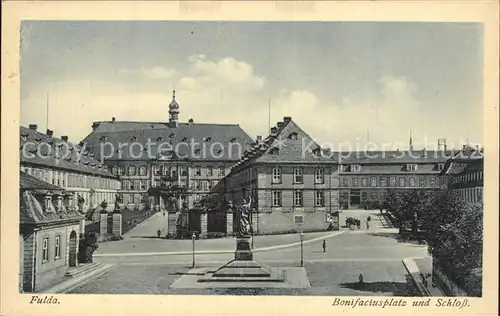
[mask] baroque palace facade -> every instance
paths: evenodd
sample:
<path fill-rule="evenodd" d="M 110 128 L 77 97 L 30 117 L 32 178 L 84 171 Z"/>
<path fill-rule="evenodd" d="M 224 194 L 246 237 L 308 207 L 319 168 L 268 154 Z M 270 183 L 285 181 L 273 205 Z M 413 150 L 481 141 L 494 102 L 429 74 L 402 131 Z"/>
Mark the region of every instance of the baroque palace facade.
<path fill-rule="evenodd" d="M 445 150 L 428 151 L 424 149 L 420 150 L 413 150 L 410 141 L 410 150 L 339 153 L 340 159 L 340 201 L 343 208 L 366 206 L 372 208 L 377 208 L 380 201 L 384 201 L 389 189 L 395 190 L 412 189 L 436 191 L 440 188 L 440 175 L 443 171 L 446 163 L 450 158 L 450 152 Z"/>
<path fill-rule="evenodd" d="M 112 211 L 116 195 L 120 188 L 120 183 L 117 177 L 113 176 L 106 166 L 95 159 L 94 154 L 83 147 L 69 142 L 67 135 L 58 138 L 53 135 L 53 131 L 47 130 L 46 134 L 39 132 L 36 124 L 31 124 L 28 128 L 20 126 L 20 170 L 41 180 L 62 188 L 73 195 L 72 203 L 79 207 L 79 211 L 84 213 L 98 206 L 105 200 L 108 204 L 107 211 Z"/>
<path fill-rule="evenodd" d="M 169 234 L 175 234 L 179 224 L 184 230 L 200 232 L 204 236 L 210 230 L 214 232 L 225 232 L 226 222 L 225 209 L 207 214 L 198 204 L 219 185 L 219 181 L 228 174 L 232 165 L 238 161 L 245 151 L 254 141 L 237 124 L 213 124 L 195 123 L 192 118 L 186 123 L 179 122 L 179 105 L 176 100 L 174 90 L 173 99 L 169 105 L 169 122 L 133 122 L 117 120 L 94 122 L 92 126 L 93 130 L 83 141 L 86 147 L 104 161 L 113 174 L 119 178 L 122 184 L 120 194 L 123 204 L 129 208 L 144 203 L 152 204 L 153 208 L 168 211 L 169 221 Z M 162 191 L 166 186 L 180 193 L 169 199 L 167 189 Z M 189 210 L 189 212 L 179 212 L 182 210 Z"/>

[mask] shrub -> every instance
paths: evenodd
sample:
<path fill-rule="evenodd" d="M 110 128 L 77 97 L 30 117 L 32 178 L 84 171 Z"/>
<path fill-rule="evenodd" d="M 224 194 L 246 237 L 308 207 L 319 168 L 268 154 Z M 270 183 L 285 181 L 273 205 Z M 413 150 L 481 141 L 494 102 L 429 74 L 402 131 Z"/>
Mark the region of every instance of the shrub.
<path fill-rule="evenodd" d="M 96 249 L 98 249 L 97 239 L 97 235 L 94 233 L 86 233 L 83 238 L 81 238 L 79 242 L 78 261 L 81 263 L 92 263 L 93 261 L 93 254 Z"/>

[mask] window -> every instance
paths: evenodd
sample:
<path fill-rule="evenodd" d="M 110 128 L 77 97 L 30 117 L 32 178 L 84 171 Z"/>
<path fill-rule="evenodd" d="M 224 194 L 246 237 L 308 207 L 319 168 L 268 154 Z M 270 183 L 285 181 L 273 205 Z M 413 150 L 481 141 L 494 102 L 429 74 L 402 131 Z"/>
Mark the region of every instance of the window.
<path fill-rule="evenodd" d="M 372 200 L 376 200 L 378 199 L 377 194 L 377 192 L 371 192 L 370 195 L 370 199 Z"/>
<path fill-rule="evenodd" d="M 354 187 L 358 187 L 359 183 L 358 182 L 358 178 L 356 177 L 354 178 L 352 178 L 352 186 Z"/>
<path fill-rule="evenodd" d="M 140 182 L 142 181 L 135 181 L 134 184 L 135 190 L 140 190 L 141 185 Z"/>
<path fill-rule="evenodd" d="M 315 206 L 320 207 L 324 206 L 324 191 L 316 191 L 315 194 Z"/>
<path fill-rule="evenodd" d="M 274 167 L 272 173 L 272 183 L 281 183 L 281 168 L 277 167 Z"/>
<path fill-rule="evenodd" d="M 437 169 L 440 171 L 444 169 L 444 163 L 440 163 L 437 165 Z"/>
<path fill-rule="evenodd" d="M 351 167 L 351 171 L 354 172 L 360 172 L 361 170 L 361 165 L 352 165 Z"/>
<path fill-rule="evenodd" d="M 147 185 L 148 181 L 141 181 L 141 190 L 147 190 Z"/>
<path fill-rule="evenodd" d="M 295 168 L 294 171 L 294 183 L 303 183 L 303 169 L 301 168 Z"/>
<path fill-rule="evenodd" d="M 367 187 L 368 185 L 368 179 L 366 177 L 362 177 L 364 178 L 361 178 L 361 183 L 362 187 Z"/>
<path fill-rule="evenodd" d="M 221 166 L 220 168 L 219 166 L 218 172 L 219 176 L 224 176 L 225 174 L 225 168 Z"/>
<path fill-rule="evenodd" d="M 399 187 L 405 187 L 406 183 L 405 179 L 404 177 L 400 177 L 399 180 Z"/>
<path fill-rule="evenodd" d="M 136 174 L 136 170 L 135 166 L 129 166 L 128 169 L 128 175 L 131 176 L 135 176 Z"/>
<path fill-rule="evenodd" d="M 347 187 L 349 186 L 349 182 L 347 178 L 343 178 L 342 181 L 342 185 L 343 187 Z"/>
<path fill-rule="evenodd" d="M 195 175 L 197 176 L 201 176 L 201 167 L 195 167 Z"/>
<path fill-rule="evenodd" d="M 270 150 L 270 154 L 273 155 L 279 155 L 279 148 L 273 148 Z"/>
<path fill-rule="evenodd" d="M 420 187 L 425 187 L 426 184 L 425 177 L 420 177 L 419 179 L 419 183 Z"/>
<path fill-rule="evenodd" d="M 118 175 L 118 167 L 117 166 L 113 166 L 112 169 L 112 174 L 117 175 Z"/>
<path fill-rule="evenodd" d="M 434 177 L 430 177 L 429 180 L 429 185 L 433 187 L 436 185 L 436 178 Z"/>
<path fill-rule="evenodd" d="M 294 191 L 294 206 L 297 207 L 302 207 L 303 205 L 303 192 L 301 191 Z"/>
<path fill-rule="evenodd" d="M 416 181 L 415 177 L 410 177 L 409 180 L 409 184 L 411 187 L 415 187 L 416 185 Z"/>
<path fill-rule="evenodd" d="M 195 186 L 195 190 L 201 190 L 201 185 L 200 181 L 194 181 Z"/>
<path fill-rule="evenodd" d="M 371 187 L 375 187 L 377 186 L 377 182 L 376 177 L 371 177 L 370 179 L 370 183 Z"/>
<path fill-rule="evenodd" d="M 140 175 L 143 176 L 147 175 L 147 166 L 141 166 L 139 170 Z"/>
<path fill-rule="evenodd" d="M 187 168 L 185 166 L 181 166 L 180 169 L 180 175 L 183 176 L 187 176 Z"/>
<path fill-rule="evenodd" d="M 315 170 L 315 183 L 320 184 L 324 183 L 324 170 L 323 168 L 319 168 Z"/>
<path fill-rule="evenodd" d="M 119 166 L 118 169 L 118 175 L 123 176 L 125 173 L 125 167 L 123 166 Z"/>
<path fill-rule="evenodd" d="M 396 178 L 394 177 L 390 177 L 390 185 L 391 187 L 395 187 L 396 185 Z"/>
<path fill-rule="evenodd" d="M 207 176 L 213 176 L 213 168 L 210 168 L 210 166 L 207 170 Z"/>
<path fill-rule="evenodd" d="M 207 191 L 209 190 L 208 187 L 208 181 L 203 181 L 202 186 L 203 191 Z"/>
<path fill-rule="evenodd" d="M 417 171 L 417 165 L 415 164 L 408 164 L 407 167 L 407 171 Z"/>
<path fill-rule="evenodd" d="M 55 256 L 54 254 L 55 259 L 59 259 L 61 257 L 61 253 L 60 238 L 62 236 L 58 235 L 55 238 Z"/>
<path fill-rule="evenodd" d="M 281 191 L 272 191 L 272 207 L 281 207 L 282 205 L 282 198 Z"/>
<path fill-rule="evenodd" d="M 381 176 L 380 179 L 380 183 L 382 187 L 386 187 L 387 185 L 387 177 L 383 176 Z"/>
<path fill-rule="evenodd" d="M 49 248 L 48 250 L 49 244 L 49 237 L 45 237 L 43 238 L 42 251 L 42 262 L 46 262 L 49 261 Z"/>

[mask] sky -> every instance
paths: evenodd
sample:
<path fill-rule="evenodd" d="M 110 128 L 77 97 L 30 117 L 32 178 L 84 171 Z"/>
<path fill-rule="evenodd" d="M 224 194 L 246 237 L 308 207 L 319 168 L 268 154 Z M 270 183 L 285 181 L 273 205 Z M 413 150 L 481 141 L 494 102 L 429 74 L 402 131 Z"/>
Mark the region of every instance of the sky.
<path fill-rule="evenodd" d="M 396 148 L 407 149 L 410 130 L 415 148 L 432 147 L 438 138 L 445 138 L 449 147 L 458 147 L 466 141 L 472 144 L 483 142 L 483 28 L 479 23 L 347 22 L 229 22 L 173 21 L 23 21 L 21 28 L 21 125 L 38 124 L 41 130 L 46 130 L 47 102 L 49 106 L 49 127 L 57 136 L 68 135 L 71 141 L 80 141 L 90 133 L 93 121 L 125 120 L 130 121 L 168 121 L 168 107 L 175 86 L 177 101 L 180 105 L 180 122 L 187 122 L 190 118 L 199 123 L 220 123 L 239 124 L 253 139 L 258 135 L 268 136 L 269 120 L 272 126 L 289 115 L 295 122 L 321 144 L 334 148 L 340 143 L 364 144 L 368 141 L 378 144 L 392 143 Z"/>

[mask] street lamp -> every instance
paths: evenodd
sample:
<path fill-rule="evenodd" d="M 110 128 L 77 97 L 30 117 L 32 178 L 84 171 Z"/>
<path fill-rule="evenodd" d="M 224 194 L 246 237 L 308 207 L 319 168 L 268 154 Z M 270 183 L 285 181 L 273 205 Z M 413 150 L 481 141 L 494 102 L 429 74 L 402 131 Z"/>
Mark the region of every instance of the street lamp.
<path fill-rule="evenodd" d="M 192 268 L 196 267 L 195 266 L 195 245 L 196 235 L 193 231 L 192 238 Z"/>
<path fill-rule="evenodd" d="M 301 255 L 301 259 L 300 266 L 302 267 L 304 266 L 303 259 L 303 239 L 304 235 L 302 231 L 300 233 L 300 241 Z"/>

